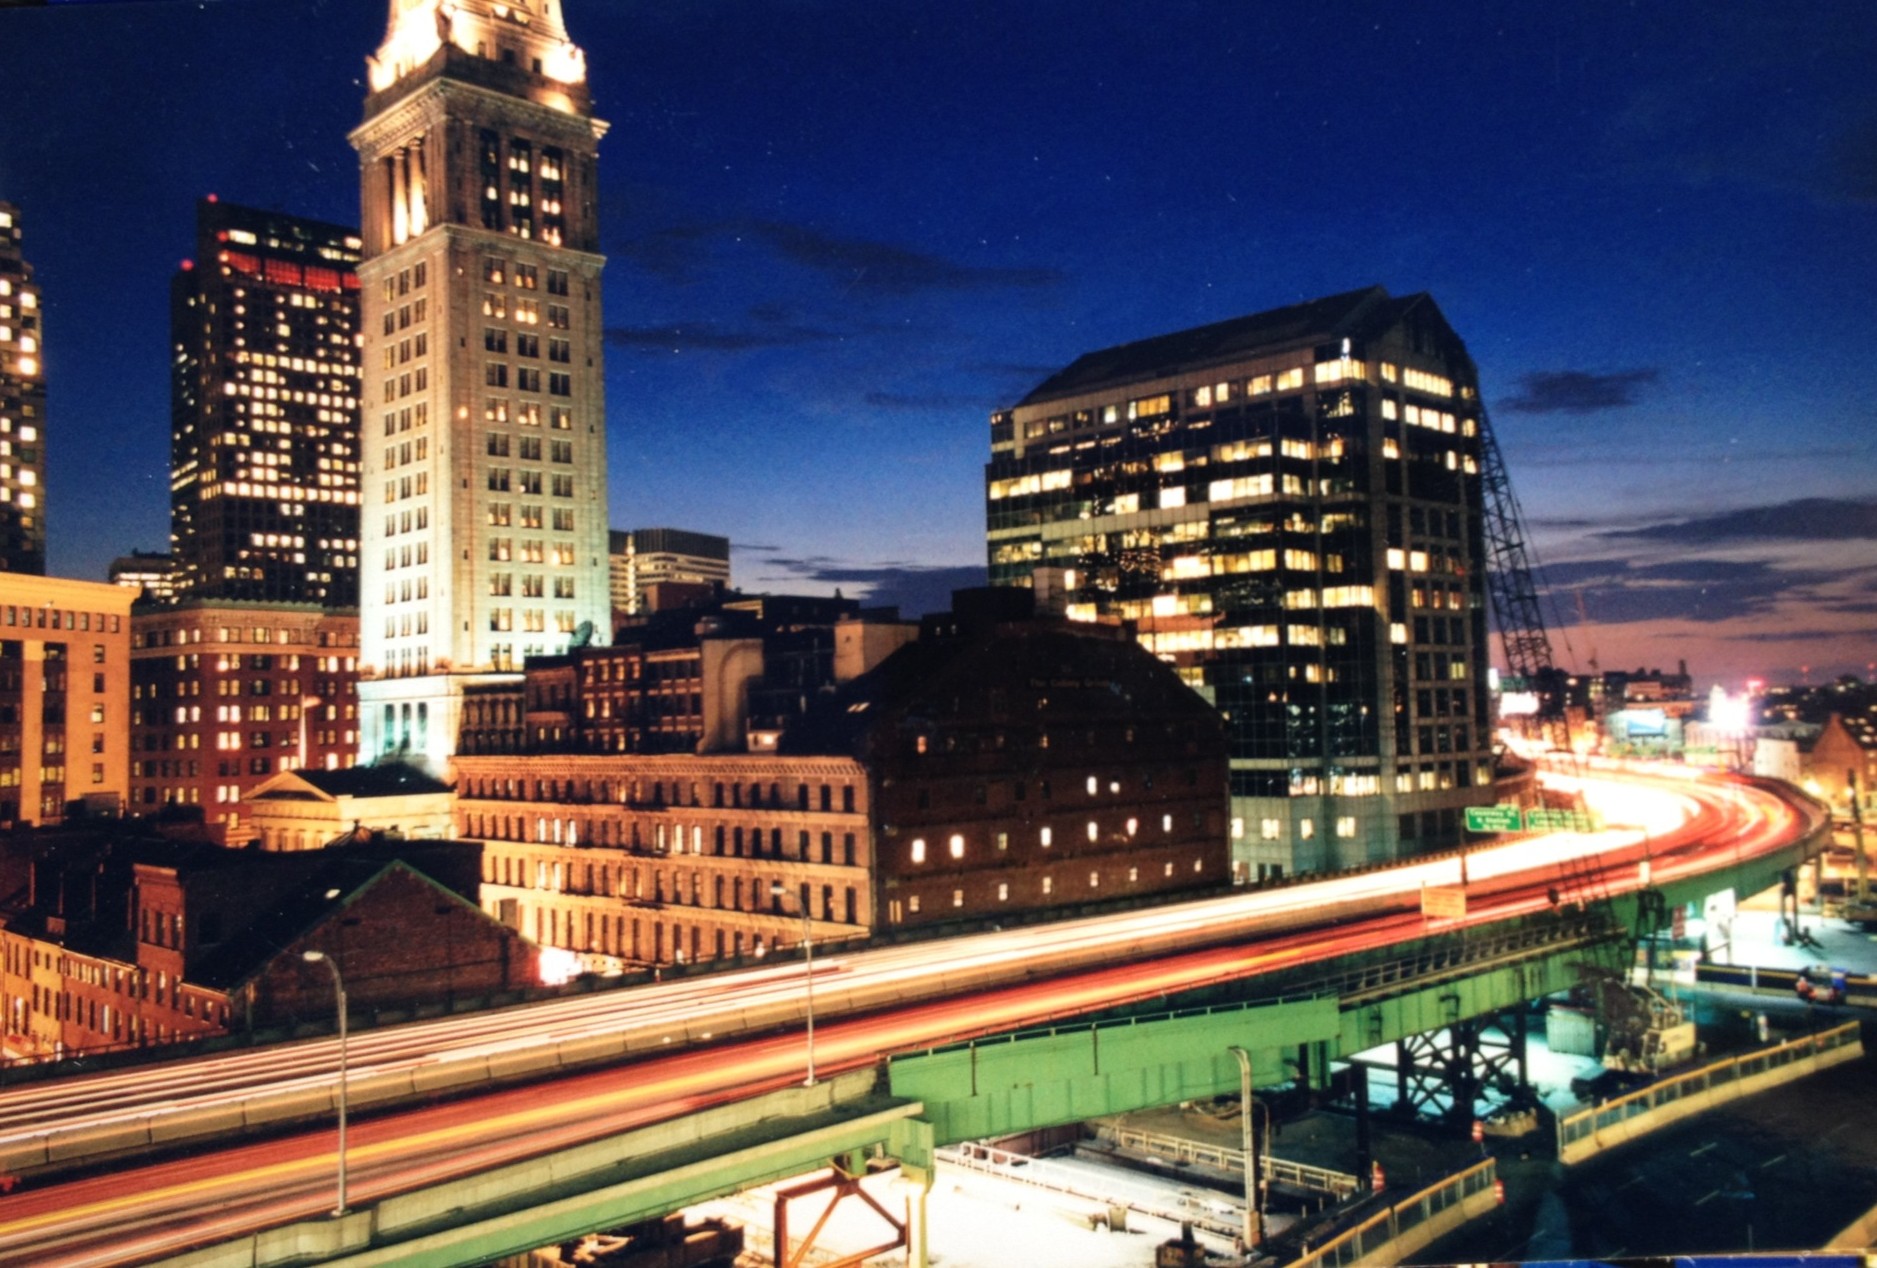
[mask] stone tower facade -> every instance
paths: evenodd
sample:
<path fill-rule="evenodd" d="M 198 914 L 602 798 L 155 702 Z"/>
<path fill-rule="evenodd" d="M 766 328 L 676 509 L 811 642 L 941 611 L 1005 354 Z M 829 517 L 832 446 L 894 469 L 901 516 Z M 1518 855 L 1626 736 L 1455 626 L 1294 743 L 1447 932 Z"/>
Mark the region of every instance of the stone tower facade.
<path fill-rule="evenodd" d="M 596 150 L 607 125 L 591 117 L 583 52 L 568 39 L 557 0 L 391 0 L 386 38 L 369 63 L 365 121 L 349 137 L 361 157 L 364 398 L 361 557 L 361 760 L 402 756 L 441 774 L 454 746 L 463 687 L 518 672 L 524 658 L 609 639 L 608 530 Z"/>

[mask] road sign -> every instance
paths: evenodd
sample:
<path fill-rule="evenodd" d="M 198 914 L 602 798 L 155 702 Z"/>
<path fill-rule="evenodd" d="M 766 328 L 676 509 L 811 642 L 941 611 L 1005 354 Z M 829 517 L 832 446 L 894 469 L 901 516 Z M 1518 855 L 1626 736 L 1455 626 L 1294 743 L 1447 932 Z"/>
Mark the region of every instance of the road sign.
<path fill-rule="evenodd" d="M 1427 918 L 1460 918 L 1466 915 L 1466 894 L 1464 889 L 1456 886 L 1430 886 L 1424 885 L 1421 890 L 1423 916 Z"/>
<path fill-rule="evenodd" d="M 1565 809 L 1534 809 L 1525 812 L 1525 826 L 1531 831 L 1568 831 L 1587 832 L 1596 830 L 1596 824 L 1592 816 L 1584 812 Z"/>
<path fill-rule="evenodd" d="M 1465 808 L 1465 827 L 1468 832 L 1490 833 L 1517 832 L 1521 825 L 1519 808 L 1511 805 L 1495 805 L 1491 806 L 1470 806 Z"/>

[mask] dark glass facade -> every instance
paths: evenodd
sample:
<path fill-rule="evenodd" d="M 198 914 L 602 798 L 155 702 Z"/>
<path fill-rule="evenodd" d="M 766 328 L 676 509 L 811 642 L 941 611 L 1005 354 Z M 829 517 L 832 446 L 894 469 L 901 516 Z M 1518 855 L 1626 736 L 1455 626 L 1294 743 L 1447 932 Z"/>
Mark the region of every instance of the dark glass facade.
<path fill-rule="evenodd" d="M 1072 618 L 1123 620 L 1226 718 L 1230 746 L 1234 863 L 1242 879 L 1356 864 L 1456 843 L 1462 806 L 1492 800 L 1477 380 L 1464 346 L 1426 295 L 1395 299 L 1375 288 L 1086 355 L 992 420 L 992 458 L 986 469 L 989 564 L 993 584 L 1058 588 Z"/>

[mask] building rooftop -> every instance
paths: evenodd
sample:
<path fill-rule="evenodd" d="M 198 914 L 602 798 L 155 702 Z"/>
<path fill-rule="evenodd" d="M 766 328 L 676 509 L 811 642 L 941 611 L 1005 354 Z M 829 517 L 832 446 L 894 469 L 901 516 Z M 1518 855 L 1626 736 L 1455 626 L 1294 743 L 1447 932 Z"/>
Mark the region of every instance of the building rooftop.
<path fill-rule="evenodd" d="M 1344 338 L 1359 338 L 1392 325 L 1411 309 L 1433 301 L 1424 292 L 1393 299 L 1382 286 L 1374 286 L 1087 353 L 1041 383 L 1018 403 L 1025 406 L 1121 385 L 1143 382 L 1216 363 L 1222 364 L 1282 346 Z"/>

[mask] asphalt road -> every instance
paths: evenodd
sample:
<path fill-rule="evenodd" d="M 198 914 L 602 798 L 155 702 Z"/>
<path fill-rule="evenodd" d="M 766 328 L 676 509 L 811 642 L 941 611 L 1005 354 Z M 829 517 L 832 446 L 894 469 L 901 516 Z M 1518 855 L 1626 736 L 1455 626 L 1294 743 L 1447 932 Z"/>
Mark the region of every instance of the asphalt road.
<path fill-rule="evenodd" d="M 1414 1262 L 1425 1264 L 1816 1249 L 1877 1202 L 1877 1056 L 1871 1055 L 1877 1022 L 1864 1022 L 1865 1057 L 1700 1116 L 1568 1170 L 1551 1161 L 1501 1155 L 1501 1173 L 1507 1181 L 1508 1207 L 1431 1247 Z"/>

